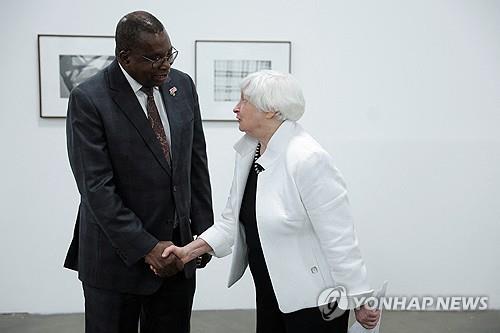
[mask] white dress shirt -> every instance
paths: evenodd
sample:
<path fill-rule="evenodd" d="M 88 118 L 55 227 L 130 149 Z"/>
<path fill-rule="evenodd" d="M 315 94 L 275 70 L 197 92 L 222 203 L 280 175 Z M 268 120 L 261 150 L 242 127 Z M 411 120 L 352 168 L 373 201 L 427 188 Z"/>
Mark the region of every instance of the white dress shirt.
<path fill-rule="evenodd" d="M 172 148 L 170 130 L 169 123 L 166 111 L 161 94 L 158 87 L 156 85 L 153 89 L 153 94 L 154 98 L 160 117 L 165 133 L 166 137 L 168 141 L 170 150 L 170 154 L 172 154 L 171 150 Z M 140 90 L 143 86 L 139 83 L 126 72 L 119 63 L 120 68 L 125 76 L 136 96 L 147 118 L 148 117 L 147 110 L 147 94 Z"/>

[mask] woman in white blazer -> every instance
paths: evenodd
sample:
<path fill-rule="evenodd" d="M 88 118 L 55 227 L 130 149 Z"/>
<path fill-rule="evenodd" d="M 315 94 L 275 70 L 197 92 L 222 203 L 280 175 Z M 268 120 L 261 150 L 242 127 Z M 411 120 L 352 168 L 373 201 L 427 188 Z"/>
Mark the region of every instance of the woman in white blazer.
<path fill-rule="evenodd" d="M 249 265 L 256 286 L 257 332 L 347 332 L 348 310 L 341 316 L 329 321 L 324 319 L 318 305 L 318 298 L 325 289 L 340 286 L 344 287 L 348 295 L 369 294 L 371 290 L 367 282 L 365 265 L 360 253 L 350 212 L 345 184 L 330 155 L 296 122 L 303 115 L 305 104 L 301 88 L 291 75 L 270 71 L 261 71 L 249 75 L 241 82 L 241 99 L 233 110 L 239 123 L 239 129 L 246 133 L 234 146 L 236 153 L 234 176 L 227 204 L 219 220 L 191 243 L 181 248 L 173 246 L 166 249 L 163 255 L 175 254 L 186 263 L 208 252 L 217 257 L 224 257 L 234 251 L 228 286 L 234 285 L 241 277 Z M 379 318 L 379 313 L 364 307 L 355 310 L 357 320 L 366 328 L 374 328 Z"/>

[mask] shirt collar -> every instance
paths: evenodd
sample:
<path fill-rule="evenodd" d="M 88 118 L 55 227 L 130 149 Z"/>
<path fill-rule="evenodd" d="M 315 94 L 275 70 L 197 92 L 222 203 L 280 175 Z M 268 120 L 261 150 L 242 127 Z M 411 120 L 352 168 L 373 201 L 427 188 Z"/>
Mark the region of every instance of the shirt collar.
<path fill-rule="evenodd" d="M 277 129 L 269 141 L 265 151 L 257 161 L 264 169 L 267 169 L 278 157 L 288 144 L 297 126 L 300 126 L 295 121 L 285 120 Z M 234 146 L 234 148 L 239 154 L 243 156 L 254 152 L 258 143 L 257 139 L 245 134 Z"/>
<path fill-rule="evenodd" d="M 142 85 L 138 82 L 125 70 L 124 69 L 120 63 L 118 61 L 119 66 L 123 73 L 125 77 L 129 83 L 134 93 L 137 93 L 142 87 Z M 153 88 L 156 90 L 160 89 L 156 86 Z"/>

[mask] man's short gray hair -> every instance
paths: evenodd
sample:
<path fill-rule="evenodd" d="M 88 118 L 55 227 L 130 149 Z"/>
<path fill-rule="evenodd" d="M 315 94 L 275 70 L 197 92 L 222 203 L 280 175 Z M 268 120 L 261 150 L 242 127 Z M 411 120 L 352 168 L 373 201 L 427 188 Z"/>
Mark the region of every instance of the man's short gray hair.
<path fill-rule="evenodd" d="M 301 88 L 296 79 L 291 74 L 278 72 L 271 70 L 263 70 L 250 74 L 244 78 L 240 85 L 243 96 L 259 110 L 265 112 L 277 112 L 279 119 L 297 121 L 303 115 L 305 108 L 305 102 Z"/>

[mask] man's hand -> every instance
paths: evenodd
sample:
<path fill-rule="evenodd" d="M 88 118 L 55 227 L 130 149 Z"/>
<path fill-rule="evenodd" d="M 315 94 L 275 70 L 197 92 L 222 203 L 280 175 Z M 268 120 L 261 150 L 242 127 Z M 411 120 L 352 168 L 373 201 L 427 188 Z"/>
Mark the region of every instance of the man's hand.
<path fill-rule="evenodd" d="M 165 249 L 174 244 L 170 241 L 159 241 L 155 246 L 145 257 L 145 261 L 150 267 L 154 272 L 157 275 L 161 277 L 167 277 L 172 276 L 176 274 L 184 268 L 184 263 L 177 257 L 173 254 L 166 257 L 162 257 L 162 253 Z"/>
<path fill-rule="evenodd" d="M 366 307 L 366 305 L 362 305 L 360 309 L 355 309 L 355 315 L 356 319 L 364 328 L 368 329 L 372 329 L 376 326 L 378 321 L 380 318 L 380 310 L 376 309 L 371 310 Z"/>

